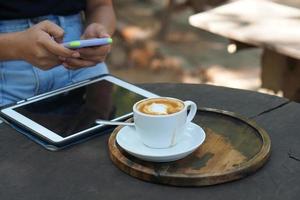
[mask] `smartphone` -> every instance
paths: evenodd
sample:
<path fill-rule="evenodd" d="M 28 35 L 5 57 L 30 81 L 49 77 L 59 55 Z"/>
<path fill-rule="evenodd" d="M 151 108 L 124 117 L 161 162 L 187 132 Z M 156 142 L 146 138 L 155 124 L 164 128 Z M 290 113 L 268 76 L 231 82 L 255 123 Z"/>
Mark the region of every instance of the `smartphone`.
<path fill-rule="evenodd" d="M 76 49 L 80 48 L 89 47 L 99 46 L 111 44 L 113 42 L 112 38 L 92 38 L 94 39 L 79 40 L 67 42 L 63 43 L 63 46 L 70 49 Z"/>

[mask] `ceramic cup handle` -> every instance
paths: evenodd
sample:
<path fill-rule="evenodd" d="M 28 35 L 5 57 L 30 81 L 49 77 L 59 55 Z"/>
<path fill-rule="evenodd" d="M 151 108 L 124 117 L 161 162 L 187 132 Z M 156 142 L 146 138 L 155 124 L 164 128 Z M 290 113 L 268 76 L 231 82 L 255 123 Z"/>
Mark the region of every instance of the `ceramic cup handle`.
<path fill-rule="evenodd" d="M 195 116 L 197 112 L 197 106 L 194 102 L 190 101 L 185 101 L 184 103 L 188 110 L 188 108 L 190 108 L 187 118 L 186 123 L 188 123 L 192 121 Z"/>

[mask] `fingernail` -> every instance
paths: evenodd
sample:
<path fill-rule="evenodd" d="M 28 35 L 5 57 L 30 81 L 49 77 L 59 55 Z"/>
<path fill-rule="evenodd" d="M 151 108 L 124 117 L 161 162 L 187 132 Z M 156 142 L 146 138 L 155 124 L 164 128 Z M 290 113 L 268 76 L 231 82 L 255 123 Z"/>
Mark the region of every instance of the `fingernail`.
<path fill-rule="evenodd" d="M 101 37 L 107 38 L 106 37 L 108 38 L 111 37 L 109 34 L 105 33 L 100 35 L 102 36 Z"/>
<path fill-rule="evenodd" d="M 67 59 L 64 57 L 60 56 L 58 57 L 61 61 L 65 61 Z"/>
<path fill-rule="evenodd" d="M 72 55 L 72 57 L 78 58 L 79 56 L 80 58 L 80 53 L 78 52 L 74 52 Z"/>

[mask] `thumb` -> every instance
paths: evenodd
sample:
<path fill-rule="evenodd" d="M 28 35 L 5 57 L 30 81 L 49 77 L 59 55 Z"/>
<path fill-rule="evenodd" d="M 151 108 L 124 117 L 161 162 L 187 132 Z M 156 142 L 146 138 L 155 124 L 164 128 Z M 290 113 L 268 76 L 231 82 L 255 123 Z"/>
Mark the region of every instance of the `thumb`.
<path fill-rule="evenodd" d="M 95 31 L 96 33 L 95 34 L 97 38 L 107 37 L 111 37 L 110 36 L 107 32 L 107 31 L 104 27 L 100 26 L 98 26 Z"/>
<path fill-rule="evenodd" d="M 84 39 L 93 38 L 97 38 L 110 37 L 110 36 L 107 31 L 105 27 L 102 25 L 94 23 L 94 24 L 89 25 L 84 32 L 84 33 L 81 38 Z"/>
<path fill-rule="evenodd" d="M 54 23 L 51 22 L 47 20 L 42 22 L 41 23 L 41 29 L 46 32 L 56 40 L 54 41 L 61 42 L 62 42 L 64 34 L 64 30 L 60 27 Z"/>

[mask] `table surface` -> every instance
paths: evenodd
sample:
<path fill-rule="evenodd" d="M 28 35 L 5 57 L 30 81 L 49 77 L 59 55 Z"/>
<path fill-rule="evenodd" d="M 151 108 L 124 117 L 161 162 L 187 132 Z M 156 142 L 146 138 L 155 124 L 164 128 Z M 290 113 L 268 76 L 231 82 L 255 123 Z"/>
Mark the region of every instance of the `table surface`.
<path fill-rule="evenodd" d="M 300 105 L 286 99 L 254 92 L 206 85 L 162 84 L 150 84 L 141 86 L 163 96 L 171 96 L 186 100 L 193 100 L 201 107 L 210 107 L 235 112 L 252 119 L 269 133 L 272 143 L 272 153 L 270 159 L 261 170 L 243 179 L 229 183 L 206 187 L 194 188 L 175 187 L 155 184 L 142 181 L 129 176 L 115 167 L 109 158 L 107 144 L 109 135 L 103 135 L 68 149 L 57 152 L 47 151 L 4 124 L 0 124 L 0 199 L 44 200 L 57 199 L 62 200 L 103 199 L 108 200 L 112 199 L 149 200 L 165 198 L 174 200 L 181 199 L 213 199 L 217 200 L 230 199 L 241 199 L 245 200 L 262 199 L 280 199 L 290 200 L 299 199 L 300 195 L 300 112 Z"/>
<path fill-rule="evenodd" d="M 264 0 L 240 0 L 216 8 L 205 12 L 193 15 L 189 19 L 190 24 L 196 27 L 230 39 L 235 40 L 249 44 L 270 49 L 282 54 L 298 59 L 300 59 L 300 9 L 294 8 Z"/>

